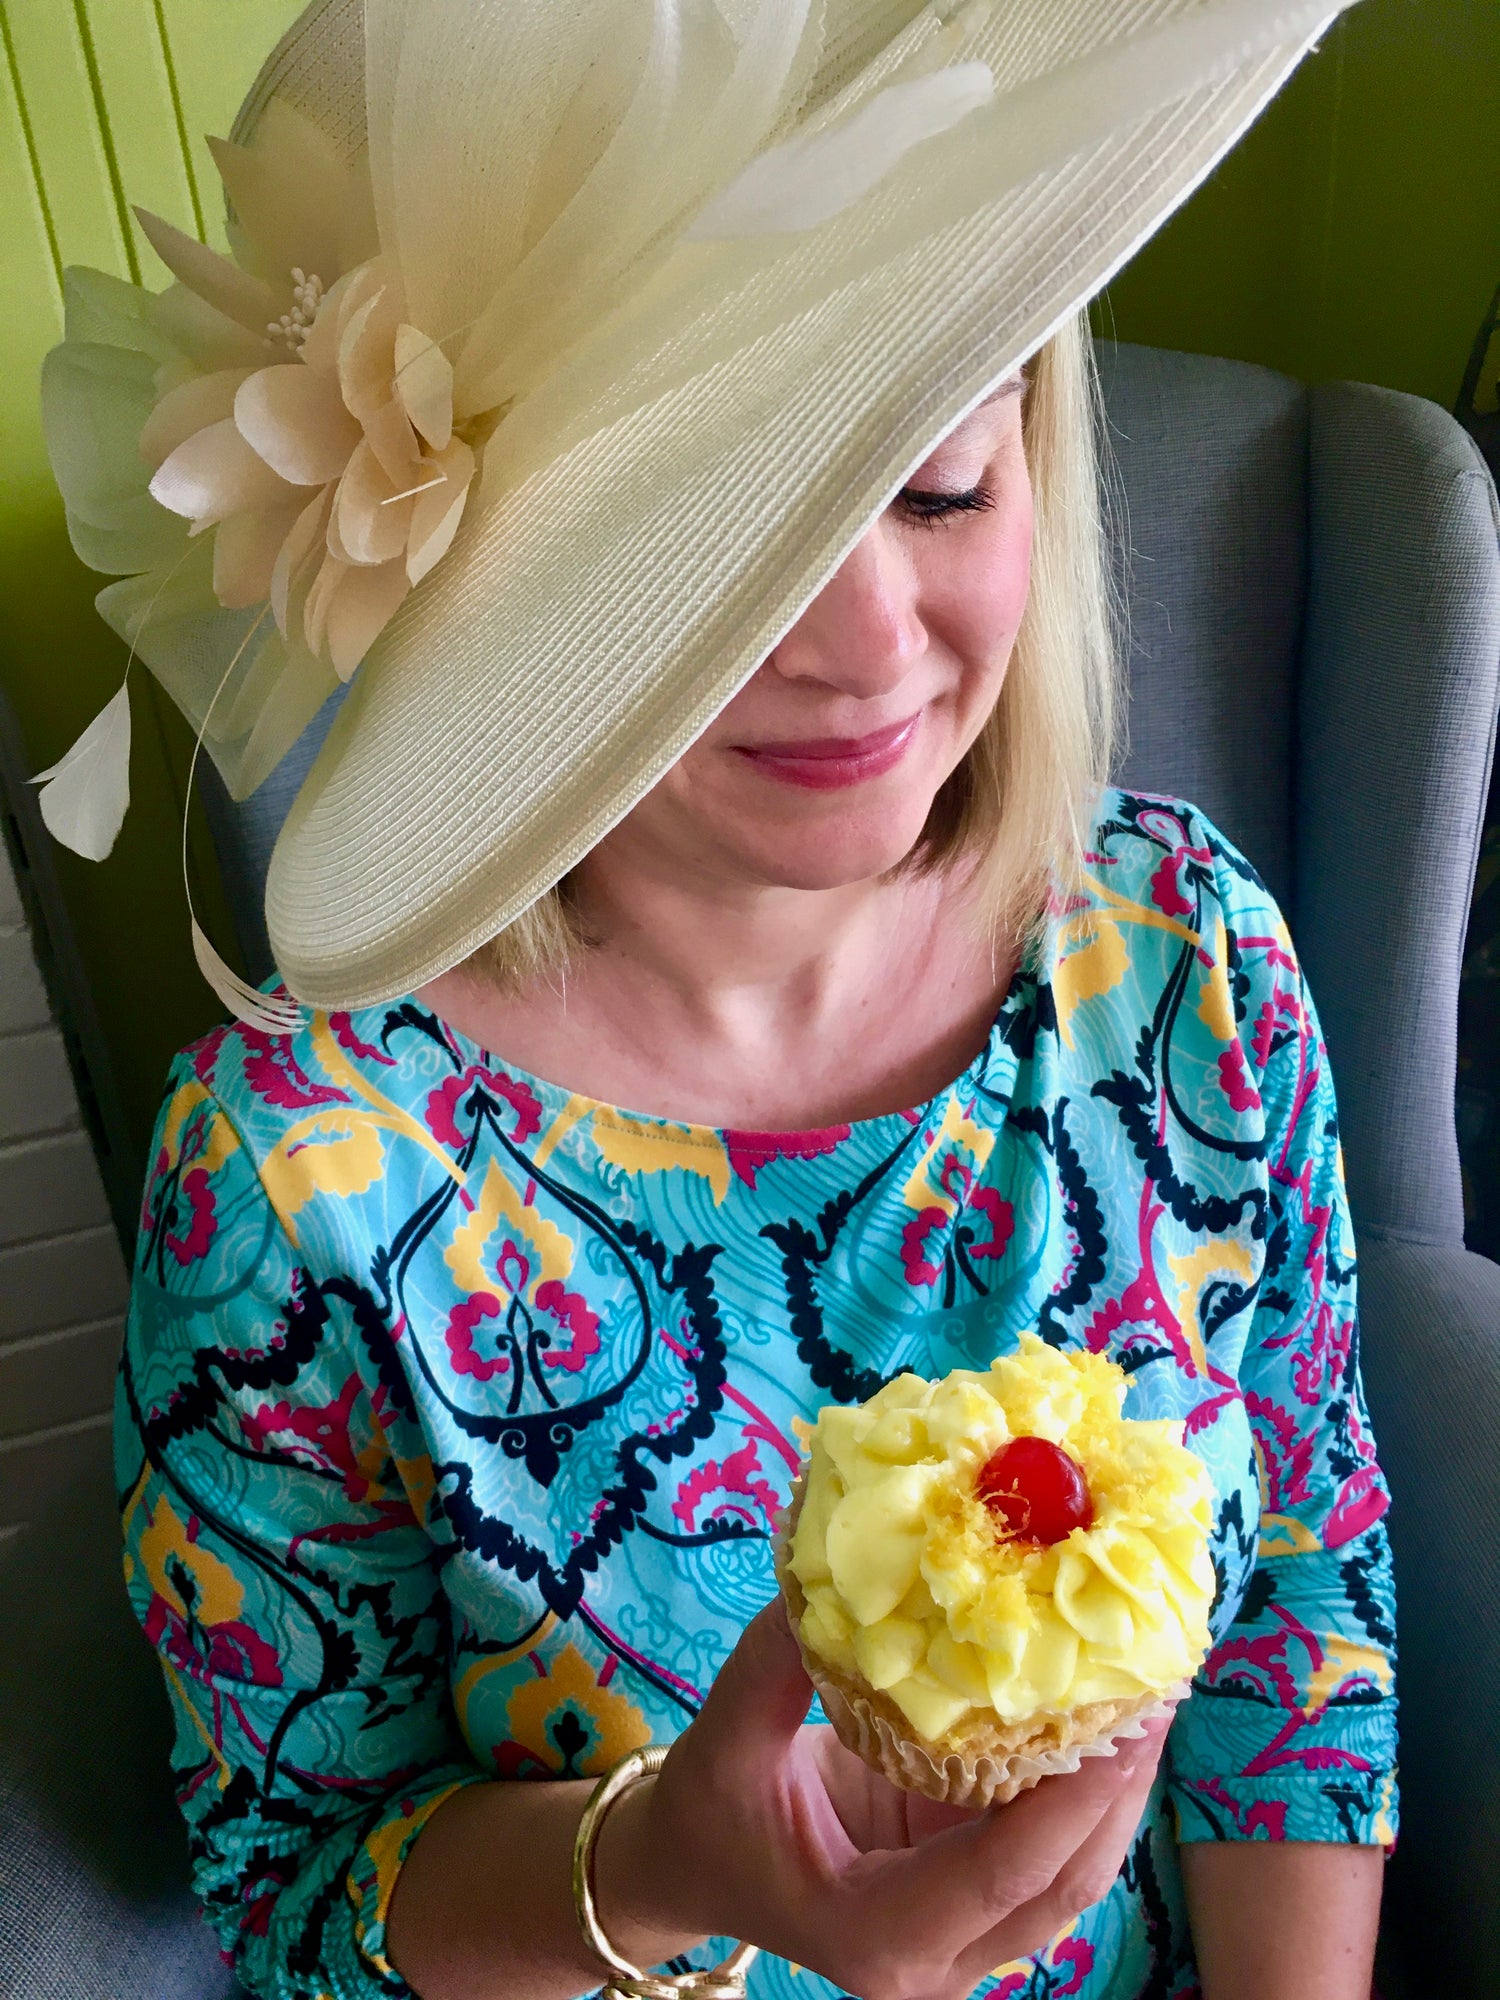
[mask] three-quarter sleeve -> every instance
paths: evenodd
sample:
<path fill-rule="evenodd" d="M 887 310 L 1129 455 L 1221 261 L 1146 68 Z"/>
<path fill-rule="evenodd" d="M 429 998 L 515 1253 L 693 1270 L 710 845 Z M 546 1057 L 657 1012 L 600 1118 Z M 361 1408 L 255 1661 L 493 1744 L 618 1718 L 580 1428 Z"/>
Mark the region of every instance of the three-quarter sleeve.
<path fill-rule="evenodd" d="M 1284 924 L 1271 897 L 1231 847 L 1213 840 L 1237 1027 L 1224 1061 L 1243 1107 L 1263 1110 L 1268 1181 L 1264 1266 L 1238 1374 L 1261 1489 L 1259 1520 L 1229 1525 L 1252 1566 L 1239 1609 L 1197 1676 L 1170 1737 L 1171 1793 L 1182 1841 L 1252 1838 L 1389 1845 L 1396 1830 L 1395 1623 L 1385 1483 L 1379 1470 L 1360 1383 L 1355 1261 L 1332 1076 L 1315 1010 Z"/>
<path fill-rule="evenodd" d="M 387 2000 L 410 1991 L 385 1958 L 384 1922 L 396 1874 L 419 1828 L 454 1787 L 483 1778 L 458 1731 L 449 1697 L 446 1609 L 424 1516 L 432 1484 L 400 1386 L 357 1287 L 304 1268 L 277 1219 L 246 1145 L 187 1057 L 176 1068 L 155 1136 L 117 1404 L 116 1446 L 131 1603 L 160 1660 L 175 1720 L 174 1778 L 188 1829 L 194 1886 L 243 1985 L 264 2000 Z"/>

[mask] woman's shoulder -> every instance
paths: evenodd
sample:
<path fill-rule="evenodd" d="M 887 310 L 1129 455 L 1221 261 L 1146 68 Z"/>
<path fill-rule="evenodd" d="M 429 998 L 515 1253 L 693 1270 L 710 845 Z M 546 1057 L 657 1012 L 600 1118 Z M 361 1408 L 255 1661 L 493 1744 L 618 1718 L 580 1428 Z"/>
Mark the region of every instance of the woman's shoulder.
<path fill-rule="evenodd" d="M 419 1127 L 402 1088 L 382 1097 L 369 1074 L 398 1068 L 360 1029 L 382 1033 L 385 1009 L 370 1021 L 359 1015 L 312 1015 L 293 1034 L 270 1036 L 237 1021 L 216 1029 L 180 1052 L 170 1069 L 144 1183 L 119 1405 L 121 1469 L 134 1466 L 138 1432 L 156 1441 L 198 1439 L 193 1448 L 215 1455 L 205 1417 L 227 1406 L 263 1440 L 274 1430 L 297 1431 L 296 1407 L 312 1411 L 324 1441 L 348 1421 L 355 1376 L 375 1395 L 400 1389 L 400 1374 L 382 1327 L 380 1277 L 372 1271 L 383 1237 L 383 1203 L 405 1169 L 392 1163 L 392 1134 Z"/>
<path fill-rule="evenodd" d="M 273 1036 L 241 1022 L 226 1023 L 178 1053 L 170 1070 L 153 1146 L 152 1181 L 197 1170 L 210 1182 L 235 1183 L 247 1197 L 258 1188 L 292 1243 L 306 1236 L 312 1208 L 336 1205 L 340 1233 L 357 1226 L 358 1205 L 411 1149 L 393 1142 L 406 1139 L 439 1170 L 451 1173 L 456 1142 L 449 1102 L 465 1073 L 464 1061 L 436 1020 L 407 999 L 352 1012 L 307 1011 L 295 1032 Z"/>
<path fill-rule="evenodd" d="M 1173 915 L 1186 917 L 1194 906 L 1189 890 L 1200 887 L 1219 908 L 1247 914 L 1258 910 L 1285 927 L 1277 902 L 1252 860 L 1201 806 L 1183 797 L 1114 786 L 1103 790 L 1091 827 L 1085 862 L 1085 892 L 1107 905 L 1114 894 L 1129 892 Z"/>
<path fill-rule="evenodd" d="M 242 1140 L 256 1152 L 281 1140 L 289 1128 L 354 1107 L 365 1095 L 362 1073 L 373 1064 L 392 1070 L 397 1066 L 369 1036 L 381 1034 L 382 1009 L 330 1015 L 306 1009 L 294 1033 L 272 1035 L 237 1020 L 218 1026 L 177 1053 L 168 1074 L 167 1109 L 180 1099 L 179 1112 L 195 1101 L 209 1103 L 236 1127 Z M 268 981 L 267 991 L 281 991 Z"/>
<path fill-rule="evenodd" d="M 1252 862 L 1199 806 L 1181 797 L 1114 787 L 1103 793 L 1088 836 L 1080 879 L 1071 892 L 1055 895 L 1049 926 L 1049 988 L 1058 1031 L 1074 1062 L 1112 1074 L 1125 1049 L 1151 1064 L 1168 1043 L 1173 1062 L 1199 1061 L 1209 1076 L 1227 1077 L 1235 1109 L 1254 1110 L 1252 1091 L 1235 1083 L 1242 1065 L 1235 1045 L 1252 1042 L 1263 1063 L 1270 1023 L 1306 1008 L 1300 970 L 1281 909 Z"/>

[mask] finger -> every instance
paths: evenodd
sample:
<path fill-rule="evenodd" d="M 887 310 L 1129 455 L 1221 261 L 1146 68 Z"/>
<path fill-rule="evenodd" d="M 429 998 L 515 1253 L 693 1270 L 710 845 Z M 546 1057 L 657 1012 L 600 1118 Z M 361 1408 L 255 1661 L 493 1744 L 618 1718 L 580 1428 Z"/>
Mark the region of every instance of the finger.
<path fill-rule="evenodd" d="M 1059 1907 L 1056 1912 L 1057 1924 L 1069 1921 L 1105 1896 L 1113 1884 L 1148 1811 L 1159 1771 L 1159 1744 L 1154 1755 L 1149 1745 L 1143 1745 L 1136 1755 L 1134 1771 L 1126 1788 L 1121 1792 L 1088 1839 L 1066 1863 L 1047 1894 Z"/>
<path fill-rule="evenodd" d="M 759 1758 L 768 1747 L 783 1747 L 791 1742 L 807 1715 L 812 1687 L 779 1596 L 752 1619 L 715 1679 L 698 1721 L 710 1728 L 731 1730 L 736 1747 Z"/>
<path fill-rule="evenodd" d="M 803 1736 L 829 1797 L 851 1842 L 860 1852 L 906 1849 L 950 1826 L 968 1823 L 973 1817 L 973 1811 L 933 1801 L 897 1787 L 840 1742 L 831 1727 L 804 1727 Z"/>
<path fill-rule="evenodd" d="M 896 1819 L 873 1792 L 872 1780 L 877 1776 L 863 1759 L 842 1744 L 831 1727 L 805 1725 L 800 1738 L 853 1850 L 860 1852 L 905 1844 L 890 1835 Z"/>
<path fill-rule="evenodd" d="M 1037 1898 L 1013 1912 L 957 1957 L 954 1977 L 966 1992 L 997 1967 L 1038 1951 L 1078 1915 L 1103 1899 L 1113 1887 L 1147 1812 L 1159 1762 L 1160 1740 L 1153 1749 L 1149 1741 L 1137 1747 L 1130 1777 L 1086 1839 L 1066 1861 L 1051 1884 Z"/>
<path fill-rule="evenodd" d="M 1041 1951 L 1082 1913 L 1092 1908 L 1109 1894 L 1139 1832 L 1149 1801 L 1149 1791 L 1136 1811 L 1134 1802 L 1109 1814 L 1069 1866 L 1041 1897 L 1016 1911 L 957 1957 L 952 1980 L 959 1991 L 969 1991 L 991 1972 Z"/>
<path fill-rule="evenodd" d="M 938 1832 L 907 1853 L 867 1856 L 851 1873 L 864 1875 L 879 1893 L 872 1899 L 872 1913 L 900 1909 L 904 1932 L 919 1951 L 942 1951 L 948 1960 L 1005 1921 L 1015 1911 L 1042 1898 L 1117 1802 L 1136 1819 L 1160 1754 L 1161 1727 L 1142 1738 L 1122 1742 L 1115 1756 L 1084 1759 L 1078 1771 L 1046 1780 L 1007 1805 L 971 1816 L 967 1823 Z"/>

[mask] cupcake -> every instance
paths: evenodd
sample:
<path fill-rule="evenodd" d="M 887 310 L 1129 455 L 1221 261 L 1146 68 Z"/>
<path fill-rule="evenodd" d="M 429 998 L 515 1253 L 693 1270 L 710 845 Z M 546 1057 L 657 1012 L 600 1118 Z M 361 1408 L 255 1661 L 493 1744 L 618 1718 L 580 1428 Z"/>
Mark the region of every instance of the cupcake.
<path fill-rule="evenodd" d="M 777 1538 L 777 1571 L 806 1665 L 837 1734 L 894 1782 L 930 1797 L 973 1806 L 999 1803 L 1089 1754 L 1105 1754 L 1180 1697 L 1207 1649 L 1215 1577 L 1209 1551 L 1211 1483 L 1175 1421 L 1125 1419 L 1125 1373 L 1101 1354 L 1057 1350 L 1030 1334 L 986 1371 L 957 1370 L 936 1383 L 903 1373 L 860 1407 L 827 1406 L 806 1433 L 807 1456 Z"/>

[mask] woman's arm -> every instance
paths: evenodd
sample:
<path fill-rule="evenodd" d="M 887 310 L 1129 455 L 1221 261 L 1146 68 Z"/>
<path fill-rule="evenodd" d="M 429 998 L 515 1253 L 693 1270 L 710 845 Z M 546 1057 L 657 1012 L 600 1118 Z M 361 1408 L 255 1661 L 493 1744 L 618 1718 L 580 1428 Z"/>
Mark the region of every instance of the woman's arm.
<path fill-rule="evenodd" d="M 920 1993 L 934 2000 L 962 2000 L 992 1967 L 1037 1949 L 1112 1884 L 1144 1810 L 1162 1742 L 1160 1729 L 988 1813 L 967 1812 L 900 1793 L 821 1728 L 802 1727 L 811 1689 L 779 1603 L 757 1616 L 716 1680 L 701 1714 L 676 1741 L 659 1778 L 626 1797 L 605 1819 L 596 1856 L 596 1885 L 604 1930 L 627 1956 L 652 1965 L 713 1935 L 741 1936 L 824 1975 L 864 2000 Z M 572 1842 L 588 1785 L 515 1782 L 471 1786 L 444 1801 L 415 1840 L 396 1884 L 385 1931 L 390 1961 L 424 2000 L 563 2000 L 599 1982 L 600 1968 L 580 1945 L 569 1889 Z"/>
<path fill-rule="evenodd" d="M 1385 1850 L 1312 1842 L 1191 1843 L 1181 1849 L 1183 1873 L 1204 2000 L 1370 2000 Z"/>
<path fill-rule="evenodd" d="M 578 1823 L 594 1783 L 584 1782 L 494 1782 L 463 1788 L 437 1811 L 412 1847 L 400 1873 L 386 1924 L 390 1960 L 424 2000 L 566 2000 L 599 1986 L 603 1970 L 582 1941 L 571 1898 L 571 1856 Z M 687 1931 L 652 1927 L 632 1915 L 643 1900 L 637 1863 L 643 1844 L 642 1822 L 650 1791 L 644 1787 L 626 1795 L 607 1815 L 596 1849 L 596 1885 L 601 1918 L 615 1947 L 644 1967 L 659 1964 L 703 1941 Z"/>
<path fill-rule="evenodd" d="M 1240 1352 L 1232 1344 L 1243 1310 L 1220 1312 L 1206 1344 L 1210 1372 L 1244 1406 L 1260 1489 L 1258 1517 L 1242 1518 L 1236 1495 L 1220 1515 L 1221 1559 L 1239 1610 L 1200 1670 L 1170 1738 L 1169 1759 L 1194 1939 L 1208 2000 L 1296 2000 L 1308 1995 L 1367 1998 L 1383 1860 L 1396 1828 L 1395 1627 L 1384 1487 L 1360 1385 L 1355 1261 L 1330 1064 L 1312 1001 L 1276 904 L 1225 842 L 1209 834 L 1225 925 L 1226 979 L 1239 1047 L 1236 1088 L 1241 1108 L 1263 1112 L 1266 1171 L 1265 1256 Z M 1211 1031 L 1228 1040 L 1227 1009 Z"/>
<path fill-rule="evenodd" d="M 426 1523 L 418 1440 L 381 1381 L 372 1395 L 360 1359 L 379 1322 L 353 1323 L 349 1285 L 319 1283 L 310 1204 L 301 1206 L 295 1242 L 271 1205 L 248 1138 L 198 1071 L 211 1069 L 212 1047 L 179 1060 L 155 1135 L 117 1400 L 116 1453 L 130 1600 L 161 1661 L 176 1728 L 172 1774 L 187 1827 L 194 1888 L 243 1987 L 263 2000 L 327 1993 L 344 2000 L 388 2000 L 393 1989 L 383 1944 L 385 1907 L 407 1846 L 455 1791 L 486 1779 L 458 1730 L 448 1693 L 447 1615 Z"/>

